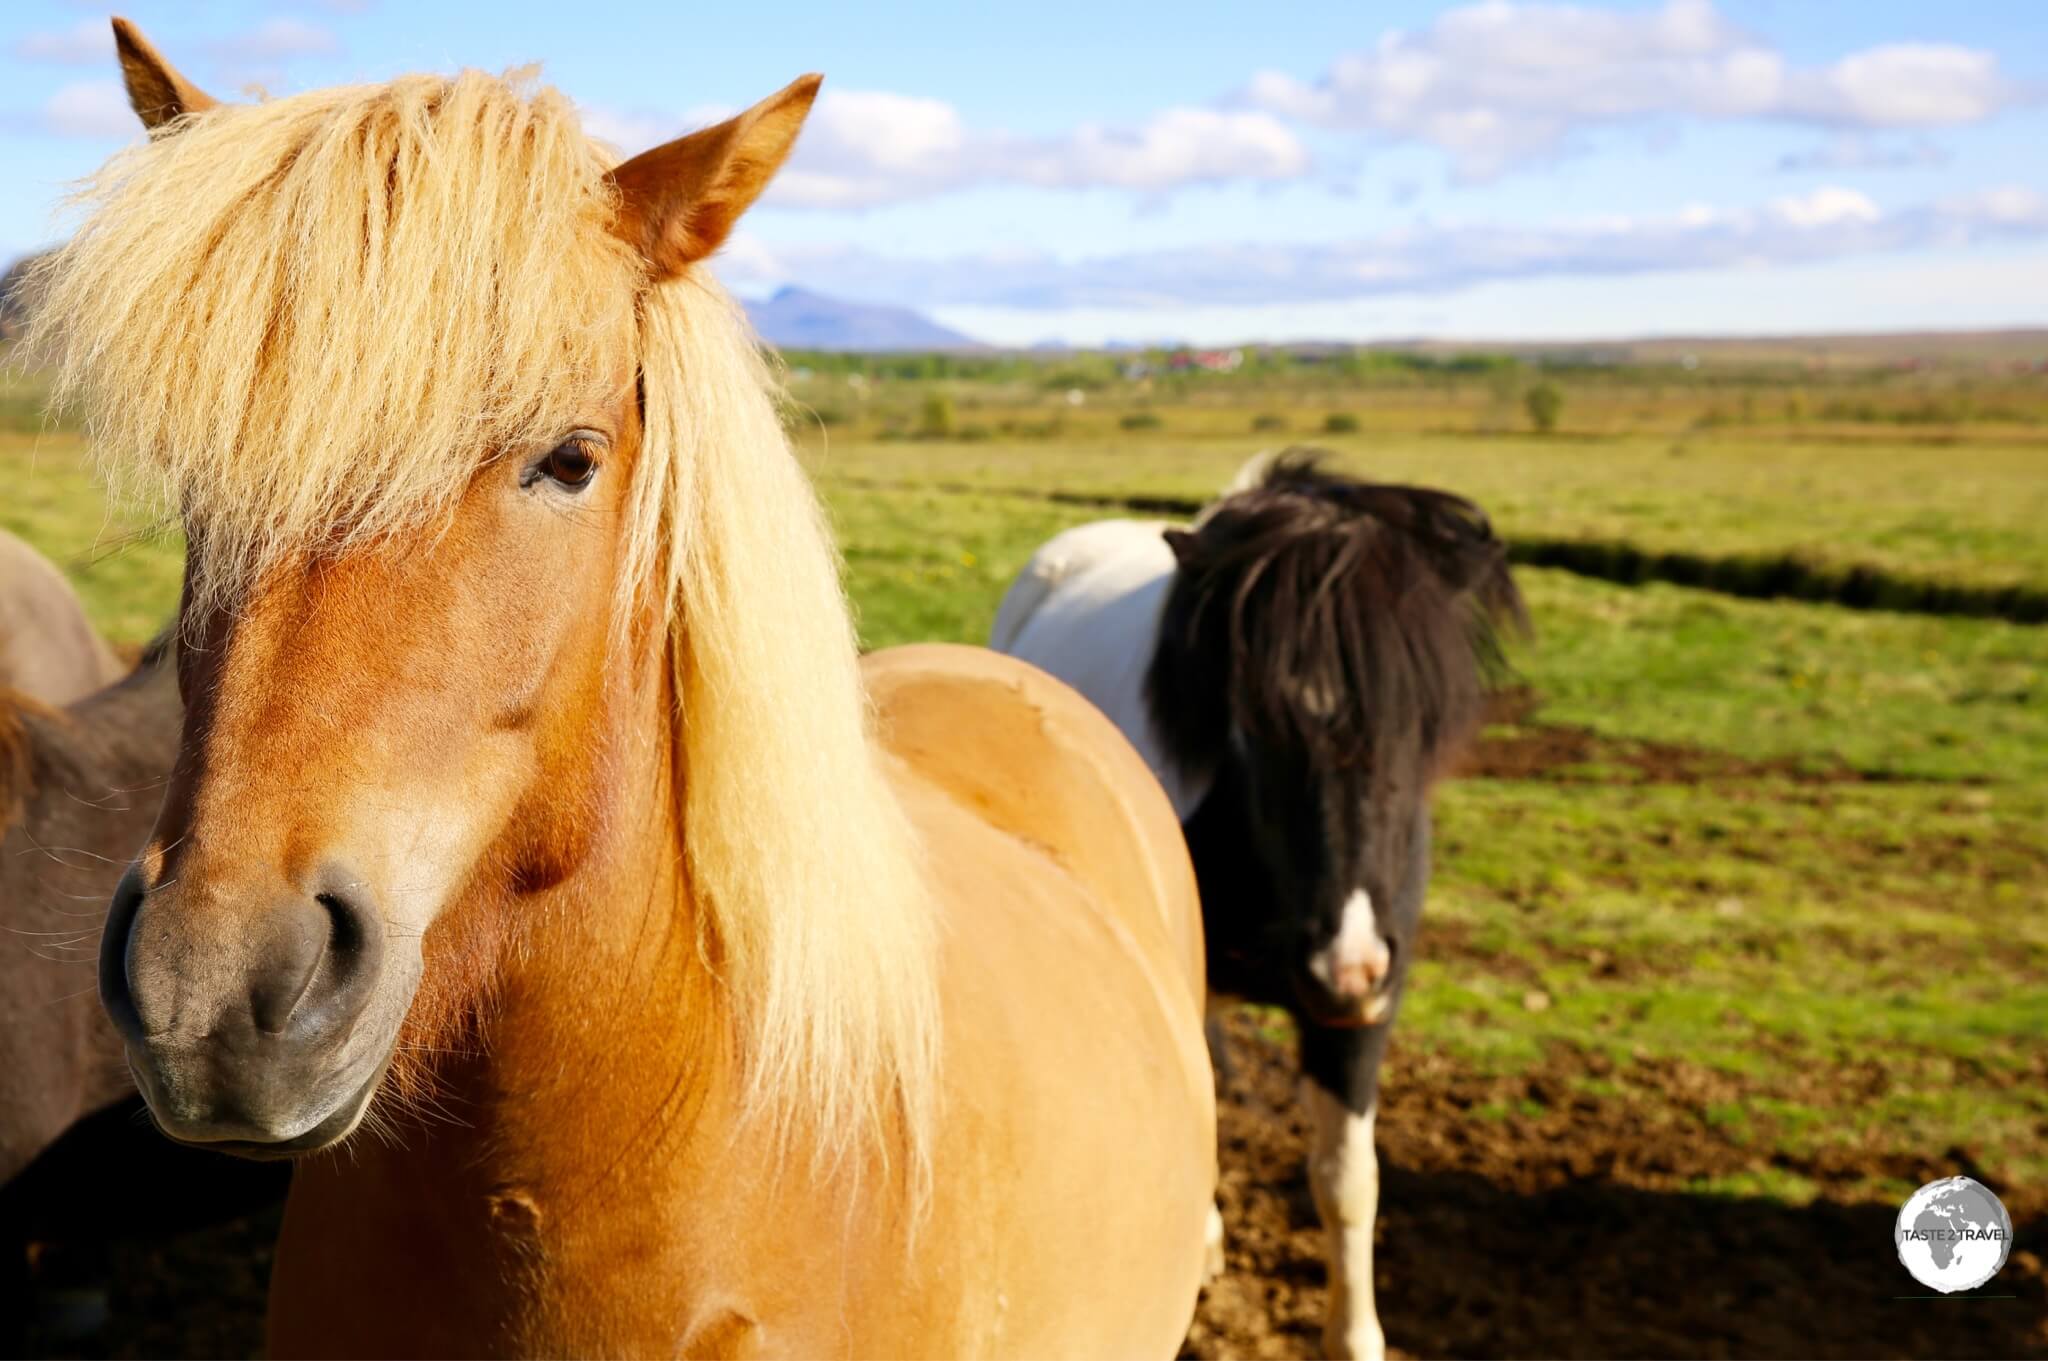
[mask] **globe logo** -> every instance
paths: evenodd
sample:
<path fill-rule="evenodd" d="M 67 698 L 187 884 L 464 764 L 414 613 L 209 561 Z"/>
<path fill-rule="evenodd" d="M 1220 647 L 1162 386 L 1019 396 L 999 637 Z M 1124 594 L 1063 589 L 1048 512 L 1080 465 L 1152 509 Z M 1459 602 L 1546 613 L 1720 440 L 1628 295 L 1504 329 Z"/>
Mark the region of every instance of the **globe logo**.
<path fill-rule="evenodd" d="M 1895 1241 L 1899 1258 L 1910 1274 L 1923 1285 L 1946 1294 L 1975 1288 L 1989 1280 L 2005 1265 L 2011 1249 L 2012 1227 L 2008 1213 L 1998 1198 L 1982 1184 L 1966 1176 L 1954 1176 L 1925 1184 L 1906 1201 L 1896 1220 Z"/>

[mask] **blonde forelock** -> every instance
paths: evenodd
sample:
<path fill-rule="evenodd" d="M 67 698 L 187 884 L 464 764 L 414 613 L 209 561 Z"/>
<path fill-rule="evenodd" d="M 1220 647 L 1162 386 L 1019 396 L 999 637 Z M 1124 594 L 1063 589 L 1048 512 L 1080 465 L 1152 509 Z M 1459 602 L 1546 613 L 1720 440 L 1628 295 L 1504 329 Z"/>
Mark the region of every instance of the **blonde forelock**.
<path fill-rule="evenodd" d="M 427 521 L 453 504 L 485 456 L 549 440 L 617 376 L 630 351 L 639 266 L 608 231 L 613 209 L 605 155 L 582 134 L 572 105 L 556 91 L 472 71 L 450 78 L 420 76 L 221 108 L 177 122 L 114 158 L 74 196 L 83 218 L 73 238 L 38 268 L 31 350 L 51 364 L 58 401 L 78 406 L 93 444 L 120 488 L 176 507 L 207 544 L 206 579 L 225 588 L 314 541 L 341 549 Z"/>

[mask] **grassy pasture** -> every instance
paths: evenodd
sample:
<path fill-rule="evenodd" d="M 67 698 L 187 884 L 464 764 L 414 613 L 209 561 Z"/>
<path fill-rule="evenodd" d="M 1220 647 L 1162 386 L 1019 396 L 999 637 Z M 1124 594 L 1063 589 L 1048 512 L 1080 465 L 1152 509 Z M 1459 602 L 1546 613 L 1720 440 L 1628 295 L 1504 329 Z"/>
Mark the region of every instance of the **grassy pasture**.
<path fill-rule="evenodd" d="M 1720 555 L 1792 552 L 1823 566 L 1868 566 L 1969 585 L 2048 587 L 2048 468 L 2043 465 L 2048 436 L 2035 443 L 1931 444 L 1898 439 L 1838 441 L 1715 433 L 1611 436 L 1395 432 L 1324 435 L 1312 426 L 1289 433 L 1258 435 L 1239 425 L 1205 432 L 1083 430 L 1056 440 L 884 441 L 809 431 L 805 446 L 824 480 L 942 480 L 1003 488 L 1167 495 L 1201 500 L 1215 493 L 1254 451 L 1297 441 L 1329 447 L 1340 465 L 1377 478 L 1456 488 L 1483 504 L 1504 535 L 1630 542 L 1648 551 L 1688 550 Z"/>
<path fill-rule="evenodd" d="M 1532 568 L 1520 572 L 1536 631 L 1513 655 L 1537 707 L 1488 735 L 1502 745 L 1572 734 L 1584 757 L 1523 772 L 1459 778 L 1442 789 L 1436 875 L 1419 970 L 1396 1050 L 1473 1075 L 1567 1072 L 1566 1091 L 1476 1104 L 1465 1118 L 1542 1127 L 1548 1104 L 1567 1099 L 1732 1147 L 1732 1161 L 1678 1192 L 1789 1203 L 1896 1199 L 1927 1161 L 1992 1178 L 2021 1218 L 2048 1203 L 2048 629 L 1737 598 L 1672 586 L 1627 587 Z M 856 403 L 838 371 L 795 381 L 799 404 L 832 417 L 798 426 L 839 535 L 864 642 L 982 638 L 1007 581 L 1046 536 L 1108 512 L 1007 494 L 1009 488 L 1207 496 L 1254 451 L 1295 437 L 1330 444 L 1350 468 L 1457 489 L 1482 503 L 1505 533 L 1620 539 L 1648 548 L 1797 553 L 1971 584 L 2048 586 L 2048 398 L 2038 378 L 1987 392 L 1936 374 L 1914 389 L 1852 377 L 1839 392 L 1808 376 L 1744 390 L 1567 383 L 1562 434 L 1539 438 L 1518 428 L 1519 390 L 1482 376 L 1464 387 L 1118 390 L 1092 369 L 1079 406 L 1037 381 L 871 381 Z M 75 434 L 0 434 L 0 524 L 36 542 L 72 572 L 100 626 L 127 642 L 150 635 L 176 601 L 179 543 L 98 496 Z M 898 438 L 889 423 L 934 391 L 951 401 L 944 438 Z M 1982 421 L 1826 420 L 1862 400 L 1885 410 L 1989 411 Z M 1358 413 L 1356 433 L 1319 434 L 1330 412 Z M 1278 411 L 1290 429 L 1253 434 L 1254 418 Z"/>

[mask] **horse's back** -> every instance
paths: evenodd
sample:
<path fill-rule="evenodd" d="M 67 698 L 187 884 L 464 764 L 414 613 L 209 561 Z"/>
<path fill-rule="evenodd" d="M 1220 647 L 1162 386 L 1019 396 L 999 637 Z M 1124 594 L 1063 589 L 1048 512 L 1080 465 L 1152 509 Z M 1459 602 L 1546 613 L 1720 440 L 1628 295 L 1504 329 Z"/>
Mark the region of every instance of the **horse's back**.
<path fill-rule="evenodd" d="M 1198 1290 L 1206 1216 L 1214 1183 L 1214 1102 L 1202 1027 L 1202 937 L 1194 884 L 1177 821 L 1136 753 L 1087 701 L 1042 672 L 982 649 L 925 644 L 876 654 L 865 663 L 881 739 L 906 809 L 924 837 L 943 914 L 947 1097 L 934 1157 L 940 1190 L 923 1255 L 985 1278 L 963 1296 L 1003 1302 L 994 1312 L 960 1318 L 951 1349 L 967 1354 L 1165 1355 L 1180 1342 Z"/>
<path fill-rule="evenodd" d="M 1163 928 L 1198 1010 L 1202 999 L 1204 971 L 1199 906 L 1181 828 L 1146 762 L 1095 705 L 1057 677 L 986 648 L 921 643 L 871 655 L 864 665 L 884 747 L 1001 830 L 1040 848 L 1094 890 L 1115 911 L 1132 914 L 1129 926 L 1149 936 L 1154 924 Z"/>

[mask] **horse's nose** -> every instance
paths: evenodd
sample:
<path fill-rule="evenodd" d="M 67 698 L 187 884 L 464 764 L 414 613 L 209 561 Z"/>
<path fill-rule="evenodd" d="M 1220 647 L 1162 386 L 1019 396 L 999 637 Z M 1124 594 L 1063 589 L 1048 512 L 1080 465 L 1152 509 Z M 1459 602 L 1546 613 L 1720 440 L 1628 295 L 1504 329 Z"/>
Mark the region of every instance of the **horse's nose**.
<path fill-rule="evenodd" d="M 111 1018 L 127 1040 L 140 1043 L 177 1032 L 192 1040 L 207 1034 L 261 1046 L 320 1047 L 344 1035 L 367 1006 L 373 991 L 384 936 L 353 877 L 341 872 L 324 872 L 313 894 L 287 893 L 266 908 L 235 916 L 231 926 L 216 908 L 196 922 L 150 905 L 140 874 L 132 867 L 114 894 L 101 953 L 101 996 Z"/>
<path fill-rule="evenodd" d="M 1332 993 L 1345 1002 L 1362 1002 L 1374 994 L 1390 976 L 1393 957 L 1393 944 L 1375 932 L 1366 940 L 1355 942 L 1334 942 L 1326 953 L 1325 971 Z"/>
<path fill-rule="evenodd" d="M 1391 977 L 1394 959 L 1394 943 L 1379 932 L 1370 895 L 1360 888 L 1344 904 L 1334 936 L 1310 957 L 1309 971 L 1339 1002 L 1349 1005 L 1362 1004 L 1374 996 Z"/>

